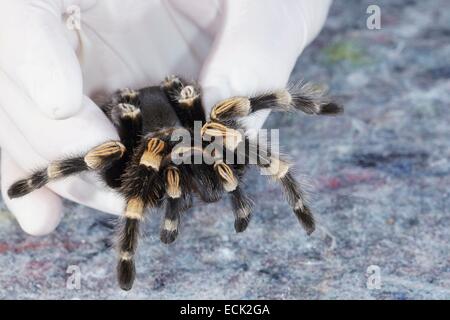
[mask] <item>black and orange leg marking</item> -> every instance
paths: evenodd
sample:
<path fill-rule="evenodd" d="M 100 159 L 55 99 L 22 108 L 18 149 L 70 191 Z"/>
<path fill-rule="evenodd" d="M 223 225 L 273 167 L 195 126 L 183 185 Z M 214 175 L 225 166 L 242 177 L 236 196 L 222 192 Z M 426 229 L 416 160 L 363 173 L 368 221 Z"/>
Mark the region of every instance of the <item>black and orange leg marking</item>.
<path fill-rule="evenodd" d="M 85 171 L 101 171 L 111 166 L 112 164 L 123 156 L 126 150 L 125 146 L 120 141 L 110 141 L 93 148 L 84 156 L 55 161 L 51 162 L 47 168 L 34 172 L 30 177 L 17 181 L 9 188 L 8 192 L 9 198 L 14 198 L 21 197 L 45 185 L 51 181 L 59 179 L 78 173 Z"/>
<path fill-rule="evenodd" d="M 166 193 L 167 197 L 166 202 L 166 209 L 160 232 L 160 238 L 163 243 L 169 244 L 173 242 L 178 235 L 181 216 L 183 212 L 190 208 L 192 204 L 191 191 L 189 188 L 185 170 L 183 166 L 177 167 L 173 165 L 169 165 L 165 170 L 165 177 Z"/>
<path fill-rule="evenodd" d="M 200 91 L 196 86 L 188 84 L 176 76 L 172 76 L 167 78 L 162 84 L 161 87 L 175 111 L 183 127 L 190 128 L 194 128 L 194 121 L 200 121 L 204 123 L 206 118 L 205 115 L 201 100 Z"/>
<path fill-rule="evenodd" d="M 140 222 L 144 217 L 146 208 L 159 207 L 165 192 L 165 187 L 164 182 L 159 173 L 161 161 L 166 148 L 164 141 L 157 138 L 148 138 L 143 140 L 139 146 L 131 164 L 127 168 L 123 176 L 123 182 L 120 188 L 120 192 L 127 198 L 127 204 L 120 230 L 120 234 L 118 246 L 119 254 L 119 259 L 117 267 L 117 276 L 120 287 L 124 290 L 130 290 L 133 284 L 135 277 L 135 270 L 134 257 L 138 243 Z"/>
<path fill-rule="evenodd" d="M 304 84 L 285 89 L 275 91 L 262 94 L 252 97 L 234 97 L 221 101 L 214 106 L 211 112 L 211 120 L 228 124 L 232 123 L 240 118 L 244 117 L 261 110 L 267 110 L 287 112 L 296 111 L 301 111 L 308 114 L 325 115 L 334 115 L 343 112 L 343 107 L 336 103 L 329 100 L 325 95 L 325 91 L 308 84 Z"/>
<path fill-rule="evenodd" d="M 131 153 L 138 143 L 139 142 L 139 138 L 142 134 L 142 123 L 143 121 L 141 111 L 139 107 L 135 105 L 127 103 L 120 103 L 112 107 L 111 112 L 111 119 L 118 131 L 120 138 L 122 142 L 127 148 Z"/>
<path fill-rule="evenodd" d="M 118 283 L 123 290 L 130 290 L 134 281 L 136 272 L 135 268 L 134 257 L 138 243 L 140 222 L 144 217 L 145 204 L 143 200 L 139 198 L 130 198 L 127 202 L 124 218 L 120 225 L 119 234 L 120 237 L 118 242 L 119 258 L 117 270 Z"/>
<path fill-rule="evenodd" d="M 231 165 L 226 164 L 223 160 L 217 160 L 214 165 L 214 169 L 221 182 L 223 186 L 224 190 L 230 194 L 231 203 L 235 219 L 234 225 L 236 232 L 243 232 L 247 227 L 251 218 L 253 204 L 251 200 L 242 189 L 239 185 L 239 178 L 236 172 Z"/>

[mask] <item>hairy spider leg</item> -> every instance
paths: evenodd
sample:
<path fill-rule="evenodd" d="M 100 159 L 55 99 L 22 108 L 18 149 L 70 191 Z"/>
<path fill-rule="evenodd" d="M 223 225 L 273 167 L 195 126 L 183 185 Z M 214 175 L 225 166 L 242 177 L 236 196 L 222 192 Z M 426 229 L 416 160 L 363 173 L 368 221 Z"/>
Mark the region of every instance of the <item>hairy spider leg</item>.
<path fill-rule="evenodd" d="M 184 164 L 179 166 L 183 171 L 187 171 L 186 175 L 192 177 L 192 188 L 199 194 L 203 201 L 208 202 L 214 202 L 220 200 L 224 192 L 229 193 L 235 218 L 235 228 L 237 232 L 243 232 L 247 226 L 251 216 L 252 202 L 246 195 L 243 190 L 239 187 L 239 182 L 240 176 L 234 166 L 226 164 L 221 158 L 215 158 L 203 149 L 194 147 L 184 149 L 181 147 L 172 151 L 175 154 L 184 154 L 183 156 L 191 161 L 191 165 Z M 196 156 L 202 156 L 206 161 L 199 164 L 193 164 Z"/>
<path fill-rule="evenodd" d="M 306 203 L 304 193 L 301 189 L 299 184 L 293 176 L 291 172 L 291 165 L 284 159 L 280 155 L 268 150 L 263 146 L 259 145 L 257 141 L 252 141 L 247 137 L 245 141 L 247 145 L 244 149 L 246 162 L 253 165 L 255 161 L 250 162 L 251 157 L 256 158 L 256 165 L 260 167 L 263 170 L 264 174 L 272 178 L 279 183 L 282 187 L 285 195 L 296 216 L 308 235 L 312 233 L 315 229 L 315 222 L 311 211 Z M 239 148 L 236 150 L 243 150 Z"/>
<path fill-rule="evenodd" d="M 202 125 L 206 120 L 203 106 L 201 100 L 201 93 L 199 88 L 192 84 L 188 84 L 183 80 L 176 76 L 172 76 L 166 78 L 161 87 L 175 111 L 183 127 L 188 128 L 194 128 L 194 121 L 201 121 Z"/>
<path fill-rule="evenodd" d="M 120 141 L 109 141 L 95 147 L 90 150 L 83 156 L 54 161 L 50 162 L 47 168 L 35 171 L 27 178 L 19 180 L 12 185 L 8 190 L 8 195 L 11 199 L 23 196 L 45 185 L 51 181 L 64 178 L 84 171 L 97 171 L 101 172 L 110 167 L 112 164 L 123 156 L 126 150 L 125 146 Z"/>
<path fill-rule="evenodd" d="M 252 214 L 253 202 L 242 189 L 238 186 L 236 189 L 230 192 L 231 198 L 231 202 L 233 211 L 235 218 L 234 225 L 236 232 L 241 232 L 245 231 L 249 224 Z"/>
<path fill-rule="evenodd" d="M 177 237 L 179 233 L 180 221 L 182 213 L 189 209 L 191 205 L 190 194 L 184 194 L 178 198 L 170 198 L 166 199 L 165 204 L 166 202 L 165 212 L 160 229 L 160 239 L 162 243 L 169 244 L 174 242 Z"/>
<path fill-rule="evenodd" d="M 238 145 L 244 141 L 245 137 L 244 133 L 228 127 L 221 123 L 213 121 L 205 123 L 201 130 L 202 137 L 208 136 L 221 139 L 219 141 L 223 142 L 220 153 L 212 155 L 215 158 L 213 166 L 214 170 L 222 185 L 224 190 L 230 194 L 230 198 L 235 219 L 235 228 L 236 232 L 243 232 L 247 227 L 251 218 L 252 202 L 243 189 L 239 187 L 243 173 L 243 166 L 239 164 L 236 152 Z M 233 155 L 232 163 L 227 163 L 229 154 Z M 225 152 L 225 162 L 224 159 L 224 154 Z"/>
<path fill-rule="evenodd" d="M 195 148 L 177 146 L 171 150 L 162 162 L 165 167 L 165 172 L 164 176 L 166 185 L 166 192 L 167 198 L 165 202 L 166 209 L 160 232 L 160 238 L 162 242 L 168 244 L 173 242 L 179 233 L 180 217 L 182 213 L 191 207 L 192 203 L 192 193 L 196 191 L 205 202 L 216 201 L 220 198 L 223 191 L 213 169 L 204 163 L 199 164 L 195 164 L 195 157 L 201 155 L 204 150 Z M 178 159 L 179 161 L 173 160 Z"/>
<path fill-rule="evenodd" d="M 215 121 L 219 121 L 227 124 L 231 121 L 247 116 L 252 113 L 265 109 L 284 112 L 301 111 L 308 114 L 325 115 L 335 115 L 343 112 L 343 107 L 336 103 L 329 100 L 325 95 L 326 91 L 309 84 L 297 84 L 289 88 L 266 93 L 250 97 L 234 97 L 220 101 L 212 109 L 210 118 Z"/>
<path fill-rule="evenodd" d="M 192 204 L 191 191 L 189 187 L 187 178 L 185 175 L 185 171 L 181 168 L 171 164 L 165 168 L 164 176 L 165 180 L 165 188 L 167 196 L 165 203 L 165 212 L 160 231 L 160 239 L 163 243 L 168 244 L 172 243 L 176 238 L 178 236 L 180 223 L 181 214 L 185 211 L 190 208 Z"/>
<path fill-rule="evenodd" d="M 135 268 L 134 257 L 138 243 L 140 222 L 144 219 L 146 208 L 152 208 L 160 206 L 165 190 L 164 182 L 160 173 L 160 165 L 166 151 L 166 145 L 164 141 L 155 137 L 149 137 L 142 140 L 125 171 L 123 178 L 123 182 L 119 190 L 126 197 L 127 203 L 123 219 L 120 224 L 118 245 L 119 255 L 119 260 L 117 266 L 117 276 L 120 287 L 124 290 L 130 290 L 133 284 L 135 277 Z"/>

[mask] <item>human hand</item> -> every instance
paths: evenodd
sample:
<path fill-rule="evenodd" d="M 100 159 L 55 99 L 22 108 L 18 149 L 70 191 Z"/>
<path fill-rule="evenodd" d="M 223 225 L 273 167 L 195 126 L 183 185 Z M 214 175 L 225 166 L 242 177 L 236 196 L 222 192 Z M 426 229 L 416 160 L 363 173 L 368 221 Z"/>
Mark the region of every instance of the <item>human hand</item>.
<path fill-rule="evenodd" d="M 240 2 L 197 1 L 186 6 L 186 2 L 173 0 L 161 5 L 159 1 L 113 0 L 106 1 L 86 0 L 71 1 L 43 0 L 3 0 L 0 15 L 0 40 L 2 47 L 0 54 L 0 144 L 2 148 L 2 193 L 6 203 L 26 232 L 37 235 L 45 234 L 53 230 L 59 222 L 62 210 L 61 196 L 103 211 L 119 214 L 123 206 L 122 200 L 102 186 L 95 184 L 92 176 L 88 174 L 53 183 L 23 198 L 11 200 L 6 195 L 7 187 L 14 181 L 24 176 L 25 172 L 68 154 L 82 152 L 106 140 L 117 138 L 114 129 L 89 97 L 99 92 L 109 93 L 121 87 L 140 87 L 158 83 L 167 74 L 179 74 L 192 78 L 199 78 L 204 88 L 207 110 L 217 100 L 230 95 L 243 94 L 284 86 L 297 56 L 307 42 L 303 27 L 294 15 L 303 1 L 293 1 L 280 7 L 277 1 L 269 0 L 258 9 L 260 1 Z M 81 9 L 81 30 L 70 30 L 62 18 L 66 9 L 74 4 Z M 270 38 L 279 32 L 283 35 L 275 41 L 283 49 L 275 50 Z M 289 22 L 284 28 L 278 25 L 282 16 Z M 263 22 L 263 27 L 254 27 Z"/>
<path fill-rule="evenodd" d="M 173 8 L 159 5 L 159 1 L 113 0 L 104 1 L 14 0 L 5 0 L 1 2 L 0 19 L 0 93 L 0 144 L 2 148 L 1 177 L 3 198 L 23 229 L 30 234 L 41 235 L 52 231 L 59 223 L 62 211 L 61 197 L 107 212 L 119 214 L 123 206 L 122 199 L 99 183 L 89 173 L 53 183 L 23 198 L 12 200 L 6 194 L 8 187 L 31 170 L 46 165 L 49 161 L 73 154 L 81 153 L 106 140 L 117 139 L 117 135 L 113 127 L 89 97 L 99 91 L 109 93 L 123 87 L 139 87 L 160 82 L 166 74 L 179 72 L 193 76 L 200 68 L 201 62 L 188 45 L 194 42 L 194 34 L 199 43 L 207 42 L 208 34 L 203 41 L 197 37 L 195 28 L 179 31 L 176 22 L 182 17 Z M 63 19 L 67 9 L 74 5 L 81 9 L 81 30 L 74 29 Z"/>
<path fill-rule="evenodd" d="M 288 0 L 284 1 L 270 0 L 249 0 L 247 1 L 227 1 L 224 10 L 224 19 L 201 75 L 201 82 L 204 93 L 205 108 L 210 108 L 217 102 L 222 99 L 238 95 L 247 95 L 285 87 L 298 57 L 306 46 L 313 40 L 320 31 L 325 21 L 332 0 L 311 1 L 307 0 Z M 261 128 L 270 111 L 262 111 L 244 119 L 243 123 L 247 128 L 256 130 Z M 188 6 L 183 10 L 191 10 Z"/>

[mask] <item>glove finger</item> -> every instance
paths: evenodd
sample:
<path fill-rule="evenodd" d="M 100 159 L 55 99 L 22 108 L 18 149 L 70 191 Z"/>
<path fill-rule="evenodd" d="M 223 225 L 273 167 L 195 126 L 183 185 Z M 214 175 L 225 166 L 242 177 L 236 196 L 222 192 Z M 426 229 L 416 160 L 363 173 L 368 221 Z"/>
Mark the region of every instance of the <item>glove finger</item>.
<path fill-rule="evenodd" d="M 35 168 L 47 166 L 49 161 L 75 155 L 82 154 L 92 147 L 105 141 L 118 139 L 117 134 L 110 123 L 94 103 L 85 97 L 86 106 L 81 113 L 72 118 L 64 120 L 50 120 L 32 108 L 29 100 L 21 94 L 17 87 L 5 79 L 4 75 L 0 70 L 0 87 L 5 89 L 4 94 L 0 96 L 0 144 L 11 156 L 28 174 Z M 124 206 L 122 198 L 106 187 L 91 173 L 86 173 L 49 184 L 48 187 L 56 193 L 68 199 L 108 213 L 119 214 Z M 4 105 L 14 106 L 5 110 Z"/>
<path fill-rule="evenodd" d="M 11 212 L 16 218 L 19 224 L 24 231 L 30 235 L 39 236 L 45 235 L 50 233 L 59 225 L 62 215 L 62 202 L 61 198 L 47 188 L 44 187 L 24 197 L 16 199 L 10 199 L 7 194 L 8 187 L 17 180 L 24 177 L 26 174 L 12 159 L 4 149 L 1 153 L 1 185 L 2 195 L 6 205 Z"/>
<path fill-rule="evenodd" d="M 0 15 L 0 37 L 2 44 L 2 49 L 0 53 L 0 66 L 21 89 L 34 101 L 41 112 L 51 119 L 62 119 L 72 116 L 80 110 L 82 102 L 82 80 L 80 68 L 74 49 L 70 43 L 68 33 L 77 31 L 67 29 L 62 18 L 66 8 L 63 1 L 50 0 L 34 1 L 23 1 L 9 0 L 2 4 Z"/>
<path fill-rule="evenodd" d="M 285 86 L 294 65 L 305 44 L 302 16 L 300 7 L 296 1 L 252 0 L 248 1 L 229 1 L 225 3 L 223 24 L 221 27 L 201 75 L 201 83 L 204 93 L 204 105 L 209 110 L 218 100 L 237 95 L 248 95 Z"/>

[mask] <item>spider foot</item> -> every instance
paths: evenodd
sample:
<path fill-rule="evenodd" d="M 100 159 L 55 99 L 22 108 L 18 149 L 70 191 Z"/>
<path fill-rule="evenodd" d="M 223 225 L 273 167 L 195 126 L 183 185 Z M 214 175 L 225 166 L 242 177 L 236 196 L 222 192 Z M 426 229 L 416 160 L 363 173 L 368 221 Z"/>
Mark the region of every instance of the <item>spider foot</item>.
<path fill-rule="evenodd" d="M 307 235 L 311 235 L 314 232 L 315 228 L 315 221 L 313 216 L 312 213 L 309 208 L 300 201 L 298 201 L 294 208 L 294 212 L 303 228 L 304 228 L 307 234 Z"/>
<path fill-rule="evenodd" d="M 251 104 L 249 99 L 245 97 L 234 97 L 232 98 L 226 99 L 220 102 L 214 106 L 211 112 L 210 116 L 212 120 L 217 120 L 221 121 L 233 119 L 246 116 L 251 112 Z"/>
<path fill-rule="evenodd" d="M 89 168 L 96 170 L 106 167 L 114 161 L 122 157 L 125 151 L 125 146 L 121 143 L 117 141 L 111 141 L 102 144 L 92 149 L 88 152 L 84 158 L 84 161 Z"/>
<path fill-rule="evenodd" d="M 117 275 L 118 281 L 120 288 L 126 291 L 128 291 L 132 288 L 135 278 L 135 264 L 133 260 L 129 259 L 122 259 L 118 261 L 117 270 Z"/>
<path fill-rule="evenodd" d="M 179 91 L 183 88 L 183 84 L 180 78 L 174 75 L 170 75 L 165 78 L 162 84 L 163 87 L 167 90 L 179 90 Z"/>
<path fill-rule="evenodd" d="M 129 88 L 125 88 L 120 90 L 119 91 L 119 95 L 122 101 L 132 101 L 137 98 L 139 94 L 139 92 Z"/>
<path fill-rule="evenodd" d="M 165 148 L 166 148 L 166 143 L 162 140 L 158 138 L 152 138 L 147 141 L 147 145 L 145 150 L 140 159 L 140 164 L 148 168 L 151 168 L 156 171 L 159 171 L 160 166 Z"/>
<path fill-rule="evenodd" d="M 120 123 L 122 119 L 123 120 L 128 119 L 135 119 L 141 116 L 141 109 L 132 104 L 126 103 L 121 103 L 113 107 L 111 113 L 112 119 L 114 123 Z"/>
<path fill-rule="evenodd" d="M 235 231 L 238 233 L 242 232 L 246 230 L 249 224 L 249 218 L 237 218 L 234 223 Z"/>
<path fill-rule="evenodd" d="M 162 243 L 169 244 L 173 242 L 174 242 L 178 235 L 178 227 L 179 223 L 178 219 L 173 220 L 166 218 L 160 232 L 160 239 Z"/>

